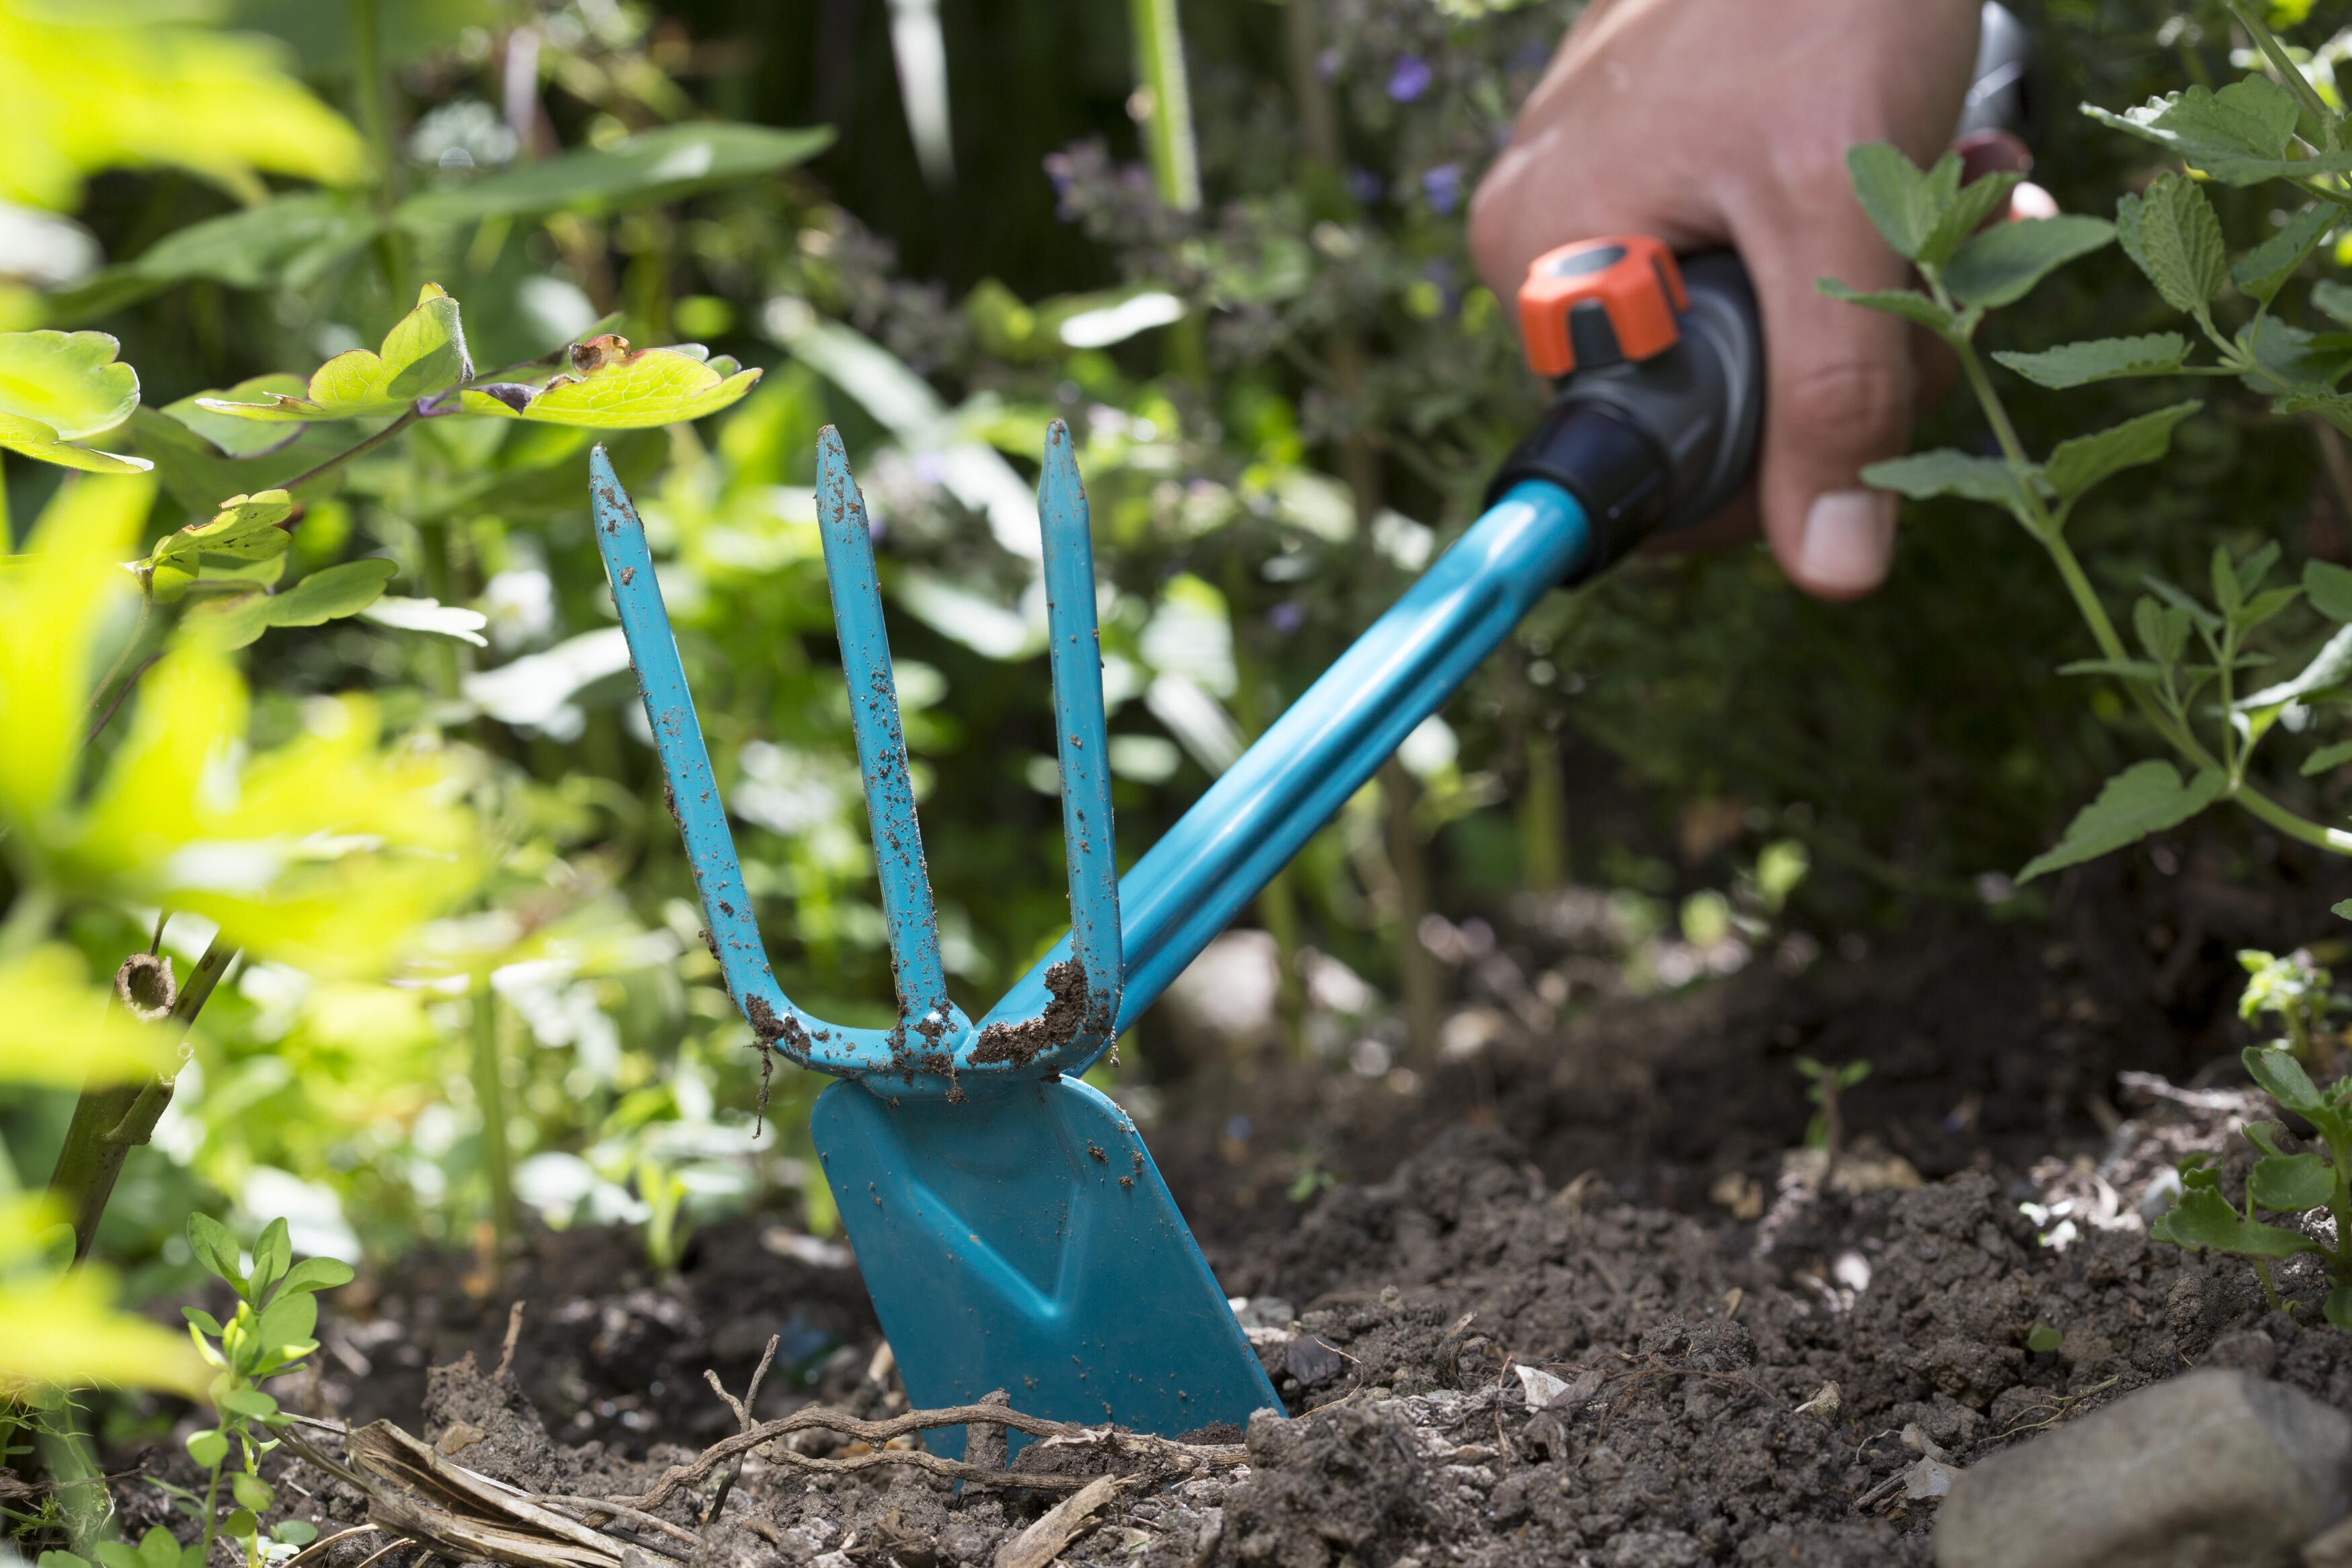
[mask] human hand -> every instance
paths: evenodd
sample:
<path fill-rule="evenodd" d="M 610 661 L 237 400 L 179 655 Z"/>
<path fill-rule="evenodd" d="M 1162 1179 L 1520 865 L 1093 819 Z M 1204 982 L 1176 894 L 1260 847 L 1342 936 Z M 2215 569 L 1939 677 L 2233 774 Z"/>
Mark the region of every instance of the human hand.
<path fill-rule="evenodd" d="M 1926 340 L 1899 320 L 1821 298 L 1814 283 L 1827 275 L 1865 290 L 1906 287 L 1907 265 L 1888 248 L 1852 194 L 1845 153 L 1856 142 L 1889 141 L 1924 164 L 1943 148 L 1959 117 L 1976 54 L 1980 0 L 1593 0 L 1521 111 L 1512 141 L 1482 181 L 1470 211 L 1470 247 L 1486 284 L 1510 300 L 1535 256 L 1570 241 L 1626 232 L 1652 234 L 1680 253 L 1728 244 L 1739 251 L 1757 290 L 1769 379 L 1757 496 L 1727 521 L 1752 531 L 1758 518 L 1780 566 L 1803 591 L 1830 600 L 1858 597 L 1884 580 L 1893 553 L 1896 497 L 1861 486 L 1862 466 L 1903 452 L 1922 381 Z M 1973 145 L 1969 173 L 2022 166 L 2022 145 L 1999 135 Z"/>

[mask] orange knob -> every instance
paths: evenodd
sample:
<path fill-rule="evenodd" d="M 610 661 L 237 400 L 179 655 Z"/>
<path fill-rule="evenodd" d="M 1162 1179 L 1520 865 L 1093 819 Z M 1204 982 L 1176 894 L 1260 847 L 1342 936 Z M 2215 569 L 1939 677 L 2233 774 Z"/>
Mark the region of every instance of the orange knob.
<path fill-rule="evenodd" d="M 1645 361 L 1672 348 L 1680 340 L 1675 313 L 1689 307 L 1680 269 L 1668 247 L 1652 236 L 1629 235 L 1577 242 L 1543 254 L 1533 262 L 1517 295 L 1521 331 L 1527 361 L 1536 372 L 1550 379 L 1620 362 Z"/>

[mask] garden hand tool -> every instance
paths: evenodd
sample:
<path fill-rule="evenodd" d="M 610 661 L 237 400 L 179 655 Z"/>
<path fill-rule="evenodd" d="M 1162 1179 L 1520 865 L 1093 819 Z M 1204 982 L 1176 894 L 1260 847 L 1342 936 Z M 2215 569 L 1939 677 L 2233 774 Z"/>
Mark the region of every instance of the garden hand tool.
<path fill-rule="evenodd" d="M 1130 1119 L 1083 1073 L 1549 591 L 1591 577 L 1654 531 L 1704 518 L 1740 487 L 1753 464 L 1765 382 L 1757 305 L 1737 257 L 1722 253 L 1679 261 L 1654 238 L 1628 235 L 1567 246 L 1538 259 L 1518 300 L 1530 365 L 1560 382 L 1553 406 L 1497 473 L 1486 510 L 1128 873 L 1117 877 L 1087 509 L 1066 427 L 1055 421 L 1044 454 L 1039 503 L 1072 933 L 976 1021 L 948 996 L 862 497 L 835 431 L 819 436 L 818 517 L 891 948 L 898 1020 L 888 1029 L 839 1027 L 803 1014 L 778 988 L 764 951 L 638 517 L 601 447 L 591 459 L 594 528 L 722 977 L 761 1046 L 836 1078 L 813 1111 L 812 1138 L 911 1400 L 927 1408 L 971 1403 L 1001 1387 L 1024 1414 L 1174 1435 L 1281 1406 Z M 2014 68 L 1978 71 L 2013 99 Z M 933 1444 L 960 1455 L 963 1434 L 948 1429 Z"/>

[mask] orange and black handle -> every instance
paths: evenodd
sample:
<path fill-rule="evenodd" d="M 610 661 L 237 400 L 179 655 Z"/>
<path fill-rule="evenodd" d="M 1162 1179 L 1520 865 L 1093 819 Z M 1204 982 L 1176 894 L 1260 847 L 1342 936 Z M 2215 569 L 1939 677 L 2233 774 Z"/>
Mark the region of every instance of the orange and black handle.
<path fill-rule="evenodd" d="M 1738 256 L 1725 249 L 1678 258 L 1655 237 L 1619 235 L 1573 242 L 1533 261 L 1517 298 L 1521 338 L 1530 369 L 1557 383 L 1556 398 L 1542 420 L 1506 459 L 1488 487 L 1490 503 L 1528 479 L 1554 483 L 1576 497 L 1591 522 L 1595 548 L 1576 573 L 1579 580 L 1599 572 L 1654 533 L 1696 524 L 1727 505 L 1748 481 L 1759 447 L 1765 404 L 1765 345 L 1754 292 Z M 1986 5 L 1971 91 L 1956 134 L 2027 128 L 2023 27 L 2001 5 Z"/>

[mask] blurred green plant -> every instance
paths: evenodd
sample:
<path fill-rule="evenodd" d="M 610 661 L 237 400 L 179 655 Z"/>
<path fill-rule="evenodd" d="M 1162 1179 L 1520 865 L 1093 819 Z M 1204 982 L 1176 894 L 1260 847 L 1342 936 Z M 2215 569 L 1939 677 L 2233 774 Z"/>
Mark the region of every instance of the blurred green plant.
<path fill-rule="evenodd" d="M 2347 1009 L 2347 999 L 2333 988 L 2333 971 L 2317 964 L 2310 952 L 2301 948 L 2282 956 L 2249 949 L 2237 956 L 2248 977 L 2238 1008 L 2240 1018 L 2252 1024 L 2267 1015 L 2276 1015 L 2285 1032 L 2284 1039 L 2269 1043 L 2287 1050 L 2308 1066 L 2328 1066 L 2332 1052 L 2325 1049 L 2337 1040 L 2329 1021 Z"/>

